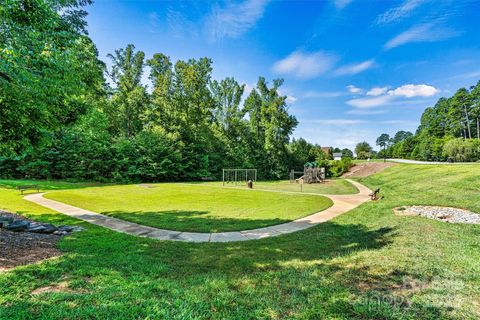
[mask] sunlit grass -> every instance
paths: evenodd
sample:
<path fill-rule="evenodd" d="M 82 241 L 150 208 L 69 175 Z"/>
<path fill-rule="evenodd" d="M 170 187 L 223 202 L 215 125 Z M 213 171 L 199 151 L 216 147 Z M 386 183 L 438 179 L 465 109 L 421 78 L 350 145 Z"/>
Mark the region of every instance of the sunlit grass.
<path fill-rule="evenodd" d="M 381 187 L 382 200 L 365 204 L 328 222 L 304 231 L 262 240 L 236 243 L 209 243 L 199 244 L 157 241 L 122 234 L 84 223 L 88 230 L 65 238 L 60 244 L 64 256 L 41 264 L 22 267 L 0 275 L 0 319 L 254 319 L 479 319 L 480 312 L 480 226 L 453 224 L 412 216 L 395 216 L 391 208 L 411 204 L 427 204 L 457 206 L 480 212 L 480 166 L 428 166 L 398 165 L 363 180 L 371 189 Z M 19 210 L 47 221 L 63 216 L 24 202 L 17 194 L 0 188 L 1 205 L 10 210 Z M 34 289 L 62 282 L 68 282 L 70 292 L 46 293 L 36 296 L 30 294 Z M 65 218 L 70 223 L 76 220 Z"/>
<path fill-rule="evenodd" d="M 64 190 L 47 193 L 46 197 L 96 212 L 145 225 L 167 229 L 183 231 L 212 232 L 243 230 L 258 228 L 287 222 L 325 209 L 332 205 L 331 200 L 322 196 L 278 193 L 255 190 L 241 190 L 215 187 L 208 185 L 197 185 L 163 183 L 159 184 L 107 186 L 69 190 Z"/>
<path fill-rule="evenodd" d="M 286 180 L 278 181 L 258 181 L 253 184 L 253 188 L 259 190 L 282 191 L 290 192 L 324 194 L 351 194 L 358 193 L 358 190 L 350 183 L 346 180 L 342 179 L 329 179 L 322 183 L 306 184 L 302 184 Z M 247 188 L 246 183 L 242 182 L 234 183 L 210 182 L 205 184 L 215 186 L 221 186 L 233 188 Z"/>

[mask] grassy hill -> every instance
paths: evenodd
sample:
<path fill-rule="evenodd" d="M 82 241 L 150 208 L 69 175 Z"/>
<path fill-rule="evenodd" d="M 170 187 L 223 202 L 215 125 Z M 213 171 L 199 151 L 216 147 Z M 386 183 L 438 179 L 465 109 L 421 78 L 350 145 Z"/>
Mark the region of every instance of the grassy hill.
<path fill-rule="evenodd" d="M 21 267 L 0 275 L 0 319 L 131 318 L 205 319 L 479 319 L 480 312 L 480 225 L 454 225 L 419 217 L 393 215 L 392 208 L 402 205 L 423 204 L 456 206 L 480 212 L 480 166 L 430 166 L 398 165 L 361 181 L 371 188 L 380 187 L 384 200 L 367 203 L 328 222 L 307 230 L 274 238 L 236 243 L 211 243 L 197 244 L 157 241 L 129 236 L 73 220 L 25 202 L 12 190 L 0 189 L 0 206 L 10 210 L 17 210 L 40 219 L 72 224 L 77 223 L 89 229 L 63 239 L 60 244 L 63 256 L 40 264 Z M 30 293 L 35 289 L 53 285 L 65 282 L 68 289 L 36 295 Z"/>

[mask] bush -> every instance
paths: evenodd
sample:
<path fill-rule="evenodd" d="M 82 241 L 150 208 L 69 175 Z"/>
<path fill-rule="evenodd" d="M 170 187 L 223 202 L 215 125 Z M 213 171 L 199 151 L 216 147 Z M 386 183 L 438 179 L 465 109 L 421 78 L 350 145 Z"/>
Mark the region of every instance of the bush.
<path fill-rule="evenodd" d="M 427 136 L 419 136 L 418 139 L 419 143 L 415 147 L 412 152 L 411 157 L 416 160 L 427 161 L 445 161 L 446 157 L 443 154 L 443 147 L 446 141 L 447 141 L 451 138 L 446 137 L 444 138 L 439 138 Z"/>
<path fill-rule="evenodd" d="M 458 138 L 447 141 L 443 147 L 443 156 L 453 160 L 457 162 L 471 162 L 479 160 L 480 156 L 480 141 L 476 139 L 469 139 Z"/>
<path fill-rule="evenodd" d="M 352 166 L 352 160 L 349 158 L 343 158 L 340 160 L 323 160 L 317 161 L 319 167 L 324 167 L 325 169 L 326 177 L 338 177 L 342 175 L 347 172 Z"/>
<path fill-rule="evenodd" d="M 373 157 L 372 153 L 371 152 L 361 151 L 357 153 L 357 159 L 361 160 L 365 160 Z"/>

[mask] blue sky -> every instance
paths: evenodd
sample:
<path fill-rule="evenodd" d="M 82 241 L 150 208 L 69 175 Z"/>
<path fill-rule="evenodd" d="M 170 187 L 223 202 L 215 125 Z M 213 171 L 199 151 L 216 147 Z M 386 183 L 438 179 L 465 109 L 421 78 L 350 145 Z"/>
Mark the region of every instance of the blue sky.
<path fill-rule="evenodd" d="M 220 79 L 231 75 L 250 90 L 261 75 L 270 80 L 282 77 L 285 81 L 280 93 L 288 96 L 289 108 L 300 122 L 293 135 L 324 146 L 354 147 L 357 142 L 365 140 L 374 145 L 377 136 L 384 132 L 392 135 L 399 130 L 415 131 L 423 110 L 442 96 L 449 96 L 457 89 L 475 84 L 480 78 L 480 1 L 405 0 L 401 1 L 368 1 L 364 0 L 286 1 L 251 0 L 231 1 L 128 1 L 98 0 L 87 9 L 90 35 L 98 47 L 101 59 L 108 63 L 106 54 L 132 43 L 149 57 L 158 52 L 169 55 L 173 60 L 206 57 L 213 58 L 214 78 Z"/>

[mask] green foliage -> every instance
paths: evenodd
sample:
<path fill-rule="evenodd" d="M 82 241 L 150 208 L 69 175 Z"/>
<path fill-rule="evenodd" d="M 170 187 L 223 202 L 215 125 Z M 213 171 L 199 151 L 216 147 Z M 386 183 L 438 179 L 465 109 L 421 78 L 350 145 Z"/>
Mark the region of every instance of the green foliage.
<path fill-rule="evenodd" d="M 385 133 L 383 133 L 377 138 L 376 143 L 379 146 L 384 149 L 385 148 L 389 145 L 391 140 L 389 135 Z"/>
<path fill-rule="evenodd" d="M 388 157 L 401 158 L 409 158 L 418 160 L 433 161 L 443 161 L 447 160 L 456 161 L 476 161 L 477 157 L 474 150 L 476 145 L 480 138 L 480 81 L 469 89 L 461 88 L 451 98 L 440 98 L 434 106 L 426 109 L 422 115 L 420 124 L 414 137 L 410 132 L 401 131 L 397 132 L 393 140 L 394 144 L 381 153 Z M 476 141 L 469 141 L 474 138 Z"/>
<path fill-rule="evenodd" d="M 457 139 L 452 139 L 446 142 L 443 147 L 443 156 L 450 160 L 460 162 L 465 162 L 478 161 L 480 158 L 480 141 L 477 139 L 469 139 L 455 138 Z"/>
<path fill-rule="evenodd" d="M 111 81 L 107 84 L 103 76 L 104 64 L 98 60 L 95 46 L 86 33 L 85 11 L 81 7 L 90 4 L 90 0 L 80 1 L 6 0 L 0 8 L 0 112 L 0 161 L 1 175 L 5 177 L 51 178 L 109 181 L 149 181 L 194 180 L 204 177 L 219 177 L 222 168 L 235 167 L 258 168 L 259 178 L 278 179 L 287 177 L 290 168 L 299 168 L 306 162 L 325 157 L 320 148 L 301 139 L 290 144 L 291 135 L 298 122 L 289 112 L 285 97 L 278 92 L 284 80 L 276 79 L 269 84 L 262 76 L 248 96 L 244 97 L 245 86 L 234 79 L 212 80 L 212 61 L 207 58 L 173 61 L 164 54 L 156 53 L 150 58 L 130 44 L 108 56 L 112 63 L 107 73 Z M 146 65 L 150 70 L 148 77 L 152 84 L 151 93 L 142 81 Z"/>
<path fill-rule="evenodd" d="M 354 155 L 352 151 L 350 149 L 346 148 L 345 148 L 341 150 L 342 156 L 342 158 L 349 158 L 353 159 Z"/>
<path fill-rule="evenodd" d="M 358 160 L 359 159 L 363 160 L 365 159 L 372 158 L 373 156 L 373 150 L 371 146 L 365 141 L 357 144 L 355 148 L 355 152 Z"/>
<path fill-rule="evenodd" d="M 20 155 L 32 146 L 40 146 L 49 136 L 51 131 L 58 130 L 76 121 L 80 115 L 84 114 L 103 90 L 102 63 L 98 60 L 95 46 L 86 35 L 84 19 L 85 12 L 79 9 L 80 5 L 91 1 L 81 1 L 5 0 L 0 7 L 0 153 L 4 155 Z"/>
<path fill-rule="evenodd" d="M 329 167 L 329 172 L 331 177 L 338 177 L 342 175 L 347 172 L 353 166 L 351 158 L 343 158 L 340 160 L 334 160 L 332 164 Z"/>
<path fill-rule="evenodd" d="M 316 161 L 317 157 L 318 150 L 322 151 L 319 147 L 307 142 L 304 138 L 299 138 L 298 140 L 294 139 L 292 141 L 288 146 L 290 155 L 290 162 L 289 167 L 296 170 L 303 170 L 303 168 L 306 163 Z"/>
<path fill-rule="evenodd" d="M 425 135 L 421 135 L 417 137 L 417 143 L 412 151 L 411 156 L 414 160 L 431 161 L 442 161 L 446 160 L 443 154 L 443 147 L 444 143 L 448 140 L 448 137 L 442 138 L 438 138 L 430 136 Z"/>
<path fill-rule="evenodd" d="M 142 130 L 143 126 L 143 118 L 149 105 L 149 98 L 147 94 L 145 86 L 141 84 L 141 80 L 145 64 L 144 59 L 145 55 L 142 51 L 134 52 L 135 47 L 130 44 L 124 49 L 116 50 L 114 55 L 109 55 L 113 64 L 110 76 L 113 83 L 115 85 L 114 92 L 109 102 L 105 104 L 105 111 L 109 118 L 111 129 L 114 134 L 127 137 L 132 137 Z"/>
<path fill-rule="evenodd" d="M 400 130 L 402 131 L 399 131 L 395 134 L 393 139 L 392 142 L 394 143 L 398 143 L 407 139 L 411 137 L 413 137 L 413 133 L 409 132 L 410 131 L 406 131 Z"/>
<path fill-rule="evenodd" d="M 343 158 L 340 160 L 319 160 L 317 164 L 318 164 L 318 167 L 324 167 L 325 169 L 326 177 L 339 177 L 345 173 L 351 168 L 353 164 L 351 158 Z"/>

